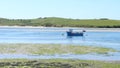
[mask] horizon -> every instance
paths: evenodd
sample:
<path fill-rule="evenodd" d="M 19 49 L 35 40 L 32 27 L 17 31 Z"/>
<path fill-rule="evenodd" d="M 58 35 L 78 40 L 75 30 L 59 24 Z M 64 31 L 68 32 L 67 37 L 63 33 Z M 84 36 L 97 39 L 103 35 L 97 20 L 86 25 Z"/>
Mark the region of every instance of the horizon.
<path fill-rule="evenodd" d="M 80 19 L 96 19 L 105 18 L 117 20 L 120 20 L 120 13 L 119 15 L 120 9 L 119 10 L 120 3 L 119 5 L 120 1 L 118 0 L 101 0 L 97 1 L 93 0 L 73 0 L 75 1 L 71 0 L 62 0 L 58 1 L 54 0 L 48 1 L 50 0 L 33 0 L 35 1 L 29 0 L 22 0 L 18 1 L 14 0 L 11 1 L 7 0 L 3 0 L 1 1 L 0 2 L 0 9 L 1 7 L 0 12 L 1 10 L 0 14 L 0 18 L 15 19 L 33 19 L 41 17 L 43 18 L 46 17 L 58 17 L 63 18 Z"/>
<path fill-rule="evenodd" d="M 17 20 L 21 19 L 25 20 L 30 19 L 37 19 L 42 18 L 40 19 L 49 18 L 57 18 L 70 19 L 77 19 L 79 18 L 71 18 L 59 17 L 44 17 L 32 18 L 6 18 L 0 17 L 0 19 L 7 19 L 12 20 L 12 19 L 16 20 L 19 19 Z M 109 20 L 120 20 L 120 19 L 115 19 L 103 18 L 95 18 L 91 19 L 93 18 L 89 19 L 91 18 L 85 18 L 87 19 L 78 19 L 80 20 L 100 20 L 104 19 Z"/>

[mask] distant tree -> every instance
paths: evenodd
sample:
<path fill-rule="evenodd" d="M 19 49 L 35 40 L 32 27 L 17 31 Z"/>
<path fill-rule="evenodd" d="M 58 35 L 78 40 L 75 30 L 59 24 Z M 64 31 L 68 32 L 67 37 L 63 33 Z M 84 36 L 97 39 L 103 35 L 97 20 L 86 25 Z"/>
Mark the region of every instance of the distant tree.
<path fill-rule="evenodd" d="M 100 20 L 110 20 L 107 18 L 100 18 Z"/>
<path fill-rule="evenodd" d="M 42 19 L 42 17 L 37 18 L 40 19 Z"/>

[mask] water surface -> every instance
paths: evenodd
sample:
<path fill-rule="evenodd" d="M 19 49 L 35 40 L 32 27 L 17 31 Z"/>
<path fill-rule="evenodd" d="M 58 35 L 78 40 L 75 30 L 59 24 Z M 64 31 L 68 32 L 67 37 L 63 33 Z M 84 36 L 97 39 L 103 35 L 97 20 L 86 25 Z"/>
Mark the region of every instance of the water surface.
<path fill-rule="evenodd" d="M 32 43 L 53 44 L 70 44 L 81 45 L 86 46 L 84 45 L 91 46 L 98 46 L 102 47 L 113 48 L 119 50 L 120 50 L 120 32 L 108 32 L 102 31 L 104 32 L 100 31 L 102 32 L 98 31 L 100 32 L 96 31 L 98 32 L 93 31 L 92 33 L 92 31 L 88 32 L 88 30 L 84 35 L 84 37 L 67 37 L 66 32 L 69 29 L 63 28 L 0 28 L 0 43 Z M 108 58 L 112 60 L 113 59 L 117 60 L 116 59 L 120 60 L 119 56 L 120 57 L 119 53 L 118 52 L 117 54 L 113 54 L 113 55 L 108 57 L 102 56 L 99 55 L 98 58 L 102 60 L 102 59 L 106 59 Z M 80 55 L 82 56 L 75 55 L 71 55 L 72 59 L 73 58 L 79 59 L 85 56 L 87 57 L 88 55 Z M 91 59 L 97 57 L 97 55 L 91 55 L 91 54 L 88 56 L 91 56 Z M 68 56 L 63 58 L 70 58 L 70 55 L 66 55 Z M 5 55 L 0 55 L 1 58 L 1 56 L 5 57 Z M 15 56 L 13 55 L 12 55 L 10 56 Z M 21 56 L 24 57 L 24 56 L 25 55 Z M 58 59 L 60 57 L 59 55 Z M 54 58 L 56 57 L 55 55 Z M 18 54 L 17 56 L 19 56 Z M 48 57 L 50 57 L 49 55 Z M 51 57 L 53 57 L 52 55 Z M 85 59 L 87 59 L 86 57 Z M 30 59 L 30 56 L 29 57 Z M 40 59 L 40 56 L 39 57 Z"/>

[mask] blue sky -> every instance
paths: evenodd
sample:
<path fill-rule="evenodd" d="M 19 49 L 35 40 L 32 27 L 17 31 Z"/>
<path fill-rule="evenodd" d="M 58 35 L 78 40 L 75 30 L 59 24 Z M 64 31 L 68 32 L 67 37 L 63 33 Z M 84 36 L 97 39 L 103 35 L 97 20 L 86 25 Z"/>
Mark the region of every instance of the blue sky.
<path fill-rule="evenodd" d="M 0 17 L 4 18 L 15 19 L 28 19 L 42 17 L 62 17 L 66 18 L 83 19 L 92 19 L 105 18 L 116 19 L 120 19 L 120 0 L 0 0 Z"/>

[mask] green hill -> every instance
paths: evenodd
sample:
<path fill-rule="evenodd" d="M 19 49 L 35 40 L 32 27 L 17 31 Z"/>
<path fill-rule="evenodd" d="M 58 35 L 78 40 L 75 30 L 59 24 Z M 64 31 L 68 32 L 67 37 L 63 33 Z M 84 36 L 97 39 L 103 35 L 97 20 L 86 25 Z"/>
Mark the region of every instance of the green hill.
<path fill-rule="evenodd" d="M 51 17 L 46 17 L 44 18 L 30 19 L 10 19 L 0 18 L 0 26 L 39 26 L 54 27 L 87 27 L 102 28 L 119 28 L 120 26 L 120 20 L 116 20 L 104 19 L 69 19 L 65 18 Z"/>

